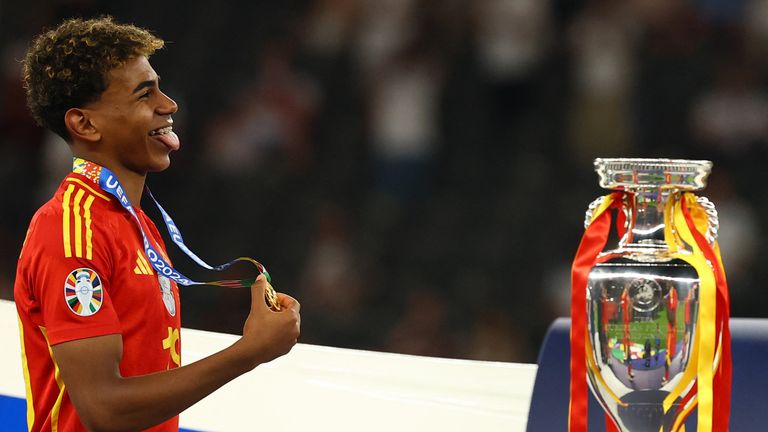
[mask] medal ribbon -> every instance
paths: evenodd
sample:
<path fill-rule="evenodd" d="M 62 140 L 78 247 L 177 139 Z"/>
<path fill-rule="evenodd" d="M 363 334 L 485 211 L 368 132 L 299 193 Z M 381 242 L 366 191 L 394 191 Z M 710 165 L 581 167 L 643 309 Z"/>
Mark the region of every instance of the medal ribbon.
<path fill-rule="evenodd" d="M 122 207 L 128 211 L 136 222 L 142 236 L 144 251 L 147 258 L 157 272 L 183 286 L 202 285 L 211 285 L 232 288 L 250 287 L 254 283 L 255 278 L 248 279 L 222 280 L 207 282 L 194 281 L 175 270 L 151 244 L 141 221 L 126 194 L 117 177 L 107 168 L 80 158 L 73 158 L 73 172 L 80 174 L 97 184 L 105 191 L 117 198 Z M 271 278 L 265 267 L 253 258 L 245 257 L 239 257 L 221 265 L 213 266 L 209 265 L 190 250 L 185 244 L 180 231 L 170 216 L 157 201 L 145 185 L 145 190 L 155 203 L 162 215 L 171 238 L 180 249 L 199 265 L 209 270 L 222 271 L 241 261 L 249 262 L 255 265 L 260 273 L 264 275 L 271 284 Z M 273 294 L 268 291 L 267 296 L 272 305 L 277 304 L 271 302 Z"/>
<path fill-rule="evenodd" d="M 570 394 L 568 426 L 570 432 L 587 432 L 588 400 L 588 392 L 586 378 L 587 359 L 586 344 L 587 333 L 586 300 L 586 287 L 589 273 L 596 262 L 598 256 L 605 246 L 611 226 L 611 212 L 606 210 L 621 207 L 623 193 L 616 192 L 605 196 L 604 200 L 592 215 L 592 219 L 583 236 L 574 260 L 571 277 L 572 290 L 571 301 L 571 318 L 570 341 L 571 346 L 570 363 Z"/>

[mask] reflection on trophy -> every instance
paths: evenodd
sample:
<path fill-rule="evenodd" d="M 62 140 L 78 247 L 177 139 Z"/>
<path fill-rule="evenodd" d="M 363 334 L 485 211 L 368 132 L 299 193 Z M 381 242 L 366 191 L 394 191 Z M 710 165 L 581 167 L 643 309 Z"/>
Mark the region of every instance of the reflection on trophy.
<path fill-rule="evenodd" d="M 696 199 L 693 203 L 699 211 L 699 224 L 710 247 L 715 244 L 718 224 L 716 211 L 708 200 L 685 193 L 703 188 L 712 165 L 709 161 L 651 159 L 596 159 L 595 166 L 602 187 L 616 191 L 611 195 L 597 199 L 589 208 L 585 224 L 588 228 L 598 212 L 614 211 L 618 232 L 618 247 L 599 252 L 588 274 L 586 286 L 586 369 L 589 387 L 620 431 L 677 431 L 682 421 L 697 403 L 696 386 L 699 353 L 719 343 L 715 341 L 699 346 L 700 320 L 699 315 L 703 265 L 695 257 L 702 254 L 691 233 L 690 217 L 683 218 L 684 200 Z M 705 289 L 712 290 L 712 277 L 707 276 Z M 712 363 L 716 366 L 717 356 L 713 356 Z M 612 201 L 608 210 L 606 198 Z"/>

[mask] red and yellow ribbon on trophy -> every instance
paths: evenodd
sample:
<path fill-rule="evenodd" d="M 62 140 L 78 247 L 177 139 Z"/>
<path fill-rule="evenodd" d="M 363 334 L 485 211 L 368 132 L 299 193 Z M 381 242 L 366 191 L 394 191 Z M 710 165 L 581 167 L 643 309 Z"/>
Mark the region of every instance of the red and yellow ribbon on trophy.
<path fill-rule="evenodd" d="M 686 368 L 663 402 L 664 414 L 673 409 L 680 410 L 670 431 L 685 431 L 683 422 L 697 406 L 698 432 L 724 432 L 728 430 L 732 368 L 730 346 L 729 315 L 729 295 L 718 244 L 712 237 L 708 241 L 707 234 L 710 224 L 706 210 L 692 192 L 673 192 L 676 196 L 668 198 L 664 213 L 664 239 L 673 256 L 691 265 L 697 271 L 699 282 L 699 306 L 696 311 L 698 317 L 691 346 L 691 357 Z M 588 332 L 586 294 L 590 270 L 599 263 L 611 230 L 614 211 L 617 215 L 616 228 L 621 238 L 627 229 L 624 207 L 631 192 L 617 191 L 605 196 L 600 204 L 593 212 L 578 249 L 572 267 L 572 306 L 570 376 L 570 396 L 568 426 L 570 432 L 587 432 L 587 368 L 597 367 L 589 360 L 587 348 L 591 342 Z M 606 414 L 606 431 L 619 431 L 612 419 Z"/>

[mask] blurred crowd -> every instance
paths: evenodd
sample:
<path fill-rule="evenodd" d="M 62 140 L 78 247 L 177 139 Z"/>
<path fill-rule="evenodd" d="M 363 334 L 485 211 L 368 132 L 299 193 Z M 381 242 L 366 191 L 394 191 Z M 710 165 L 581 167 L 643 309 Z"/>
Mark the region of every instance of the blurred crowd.
<path fill-rule="evenodd" d="M 151 59 L 165 91 L 181 105 L 173 126 L 183 143 L 168 172 L 150 175 L 148 184 L 181 228 L 188 245 L 211 264 L 246 254 L 265 262 L 277 287 L 302 301 L 302 342 L 421 355 L 533 363 L 546 328 L 555 317 L 569 315 L 569 267 L 582 233 L 585 207 L 601 193 L 592 164 L 594 157 L 663 157 L 713 160 L 714 169 L 705 192 L 720 212 L 720 240 L 732 296 L 732 316 L 768 316 L 762 283 L 768 280 L 768 255 L 759 240 L 768 225 L 768 193 L 760 179 L 768 164 L 768 55 L 768 0 L 411 0 L 163 1 L 149 7 L 128 1 L 51 1 L 0 2 L 0 236 L 0 297 L 11 299 L 17 255 L 30 217 L 71 167 L 65 142 L 35 126 L 25 106 L 18 66 L 32 35 L 66 17 L 105 14 L 149 28 L 169 43 Z M 183 326 L 238 334 L 249 305 L 249 292 L 210 287 L 182 288 Z M 202 271 L 168 242 L 175 265 L 189 276 L 211 280 L 220 275 Z"/>

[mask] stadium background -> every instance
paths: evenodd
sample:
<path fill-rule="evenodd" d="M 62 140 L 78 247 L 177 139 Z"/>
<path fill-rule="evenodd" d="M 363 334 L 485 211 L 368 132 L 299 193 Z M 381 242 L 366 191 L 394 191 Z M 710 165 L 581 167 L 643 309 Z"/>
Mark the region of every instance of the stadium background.
<path fill-rule="evenodd" d="M 168 172 L 150 175 L 148 183 L 180 227 L 189 246 L 208 262 L 217 263 L 245 254 L 266 263 L 277 287 L 302 301 L 302 343 L 458 358 L 534 363 L 544 330 L 555 317 L 568 315 L 569 265 L 581 235 L 585 206 L 601 193 L 591 163 L 596 156 L 707 158 L 716 163 L 705 195 L 714 201 L 721 215 L 721 244 L 733 300 L 732 316 L 765 317 L 767 258 L 761 239 L 768 226 L 768 208 L 764 180 L 768 134 L 767 68 L 768 0 L 463 0 L 169 1 L 1 1 L 0 12 L 0 298 L 11 299 L 16 259 L 29 218 L 70 168 L 66 144 L 36 127 L 25 108 L 18 64 L 32 35 L 66 17 L 106 14 L 151 29 L 169 43 L 151 59 L 166 92 L 180 104 L 174 127 L 183 142 Z M 239 334 L 248 306 L 248 293 L 208 287 L 182 288 L 183 326 Z M 169 244 L 176 267 L 191 276 L 208 280 L 216 276 L 195 270 L 194 264 Z M 146 201 L 144 208 L 160 222 Z"/>

